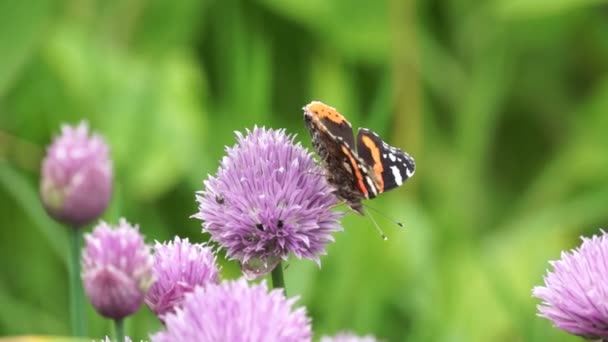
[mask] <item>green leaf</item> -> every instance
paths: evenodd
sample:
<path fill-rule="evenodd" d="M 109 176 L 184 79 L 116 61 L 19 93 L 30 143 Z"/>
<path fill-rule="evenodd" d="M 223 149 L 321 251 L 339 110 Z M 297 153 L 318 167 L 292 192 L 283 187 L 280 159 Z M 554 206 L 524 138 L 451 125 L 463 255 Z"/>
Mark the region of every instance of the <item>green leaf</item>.
<path fill-rule="evenodd" d="M 605 0 L 537 0 L 533 1 L 523 0 L 499 0 L 496 5 L 498 13 L 507 18 L 518 18 L 541 17 L 546 16 L 566 14 L 570 12 L 605 3 Z"/>
<path fill-rule="evenodd" d="M 391 37 L 389 29 L 390 21 L 389 1 L 381 1 L 371 2 L 363 0 L 311 1 L 292 1 L 288 2 L 277 0 L 260 0 L 264 5 L 290 19 L 306 25 L 311 31 L 316 33 L 318 38 L 324 43 L 310 48 L 314 53 L 320 47 L 329 46 L 335 49 L 350 59 L 360 59 L 373 62 L 383 62 L 390 54 Z"/>
<path fill-rule="evenodd" d="M 11 84 L 18 76 L 22 69 L 28 62 L 36 52 L 39 45 L 44 41 L 47 28 L 53 13 L 52 2 L 49 0 L 27 1 L 29 2 L 13 1 L 0 1 L 0 52 L 0 96 L 1 99 Z"/>
<path fill-rule="evenodd" d="M 24 177 L 5 162 L 0 162 L 0 182 L 14 200 L 20 204 L 25 212 L 35 224 L 35 226 L 46 240 L 59 258 L 68 266 L 67 237 L 66 227 L 62 227 L 51 220 L 44 210 L 38 196 L 38 191 L 32 187 Z"/>

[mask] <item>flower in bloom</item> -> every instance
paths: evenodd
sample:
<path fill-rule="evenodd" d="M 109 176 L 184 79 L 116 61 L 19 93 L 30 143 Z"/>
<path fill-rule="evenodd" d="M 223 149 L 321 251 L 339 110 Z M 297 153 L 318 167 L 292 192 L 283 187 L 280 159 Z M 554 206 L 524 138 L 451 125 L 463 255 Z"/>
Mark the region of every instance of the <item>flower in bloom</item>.
<path fill-rule="evenodd" d="M 64 125 L 61 133 L 48 148 L 46 156 L 42 163 L 40 190 L 40 194 L 43 205 L 51 217 L 58 221 L 76 228 L 87 224 L 97 219 L 106 208 L 110 199 L 112 190 L 112 164 L 108 154 L 108 148 L 104 140 L 101 136 L 94 134 L 90 136 L 87 123 L 83 122 L 75 127 Z"/>
<path fill-rule="evenodd" d="M 211 248 L 201 244 L 191 244 L 188 240 L 175 237 L 174 241 L 162 244 L 157 242 L 154 248 L 154 258 L 153 273 L 155 282 L 145 296 L 145 301 L 149 308 L 160 318 L 181 304 L 184 294 L 190 292 L 198 285 L 203 286 L 209 283 L 217 284 L 219 280 L 219 270 L 216 264 L 216 258 Z"/>
<path fill-rule="evenodd" d="M 538 307 L 539 315 L 552 321 L 555 326 L 572 334 L 591 339 L 608 339 L 608 237 L 602 230 L 602 235 L 589 238 L 582 238 L 583 244 L 576 249 L 569 252 L 562 252 L 561 259 L 550 263 L 553 268 L 544 278 L 545 286 L 538 286 L 533 289 L 533 295 L 543 301 Z"/>
<path fill-rule="evenodd" d="M 92 233 L 85 235 L 85 245 L 82 257 L 82 275 L 85 291 L 90 301 L 99 313 L 108 318 L 115 319 L 120 319 L 138 310 L 144 299 L 144 295 L 153 280 L 152 273 L 152 257 L 149 247 L 144 243 L 144 239 L 136 227 L 131 226 L 125 219 L 121 219 L 117 227 L 113 227 L 103 222 L 96 226 Z"/>
<path fill-rule="evenodd" d="M 233 281 L 227 281 L 218 285 L 209 284 L 205 287 L 196 287 L 193 292 L 186 294 L 182 306 L 176 309 L 176 313 L 170 313 L 165 316 L 166 329 L 150 337 L 153 342 L 173 342 L 248 341 L 252 342 L 281 341 L 287 342 L 300 341 L 311 341 L 311 323 L 304 308 L 292 309 L 295 299 L 287 299 L 282 290 L 276 290 L 268 291 L 265 282 L 251 286 L 243 279 Z"/>
<path fill-rule="evenodd" d="M 203 221 L 203 231 L 211 234 L 211 239 L 226 249 L 227 257 L 240 261 L 245 275 L 251 279 L 268 273 L 292 252 L 297 258 L 309 258 L 319 263 L 319 254 L 325 254 L 325 246 L 333 240 L 332 233 L 343 229 L 338 221 L 343 214 L 331 210 L 337 201 L 320 168 L 316 166 L 310 154 L 299 144 L 294 144 L 294 137 L 285 134 L 284 130 L 275 130 L 256 127 L 245 136 L 237 132 L 237 145 L 227 149 L 227 155 L 222 160 L 216 176 L 211 176 L 204 182 L 205 190 L 198 192 L 199 212 L 193 216 Z"/>
<path fill-rule="evenodd" d="M 374 336 L 370 335 L 362 336 L 358 336 L 350 332 L 342 332 L 332 337 L 326 336 L 321 337 L 320 342 L 376 342 L 378 341 Z"/>

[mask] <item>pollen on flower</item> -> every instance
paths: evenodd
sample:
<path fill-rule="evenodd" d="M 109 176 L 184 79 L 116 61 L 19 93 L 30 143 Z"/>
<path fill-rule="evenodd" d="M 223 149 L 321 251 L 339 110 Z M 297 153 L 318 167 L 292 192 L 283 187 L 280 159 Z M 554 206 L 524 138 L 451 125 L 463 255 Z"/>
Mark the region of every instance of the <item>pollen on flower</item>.
<path fill-rule="evenodd" d="M 322 171 L 315 163 L 310 153 L 299 144 L 294 142 L 294 136 L 287 135 L 284 130 L 275 130 L 256 127 L 244 135 L 236 132 L 237 144 L 227 149 L 227 155 L 222 159 L 216 174 L 204 181 L 204 189 L 195 195 L 200 209 L 193 217 L 202 220 L 203 232 L 210 234 L 212 240 L 225 250 L 228 258 L 239 261 L 246 276 L 251 279 L 268 273 L 291 253 L 299 258 L 307 258 L 319 263 L 319 256 L 325 253 L 325 246 L 334 240 L 332 233 L 342 230 L 340 219 L 344 213 L 331 210 L 337 201 L 332 188 L 326 181 Z"/>

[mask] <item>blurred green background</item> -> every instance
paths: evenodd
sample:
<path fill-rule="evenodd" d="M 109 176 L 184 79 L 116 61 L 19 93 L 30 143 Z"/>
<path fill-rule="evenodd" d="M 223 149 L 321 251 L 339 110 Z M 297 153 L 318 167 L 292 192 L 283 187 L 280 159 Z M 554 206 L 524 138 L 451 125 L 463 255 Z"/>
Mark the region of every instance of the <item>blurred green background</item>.
<path fill-rule="evenodd" d="M 402 187 L 368 203 L 408 226 L 404 230 L 375 215 L 390 239 L 383 243 L 368 218 L 348 214 L 319 270 L 313 262 L 292 260 L 285 273 L 289 295 L 301 295 L 300 303 L 308 308 L 317 336 L 345 330 L 373 334 L 389 341 L 578 341 L 535 315 L 537 300 L 531 297 L 531 287 L 540 285 L 549 260 L 558 258 L 561 250 L 579 245 L 578 236 L 596 234 L 608 221 L 608 5 L 596 0 L 380 1 L 354 0 L 263 1 L 60 0 L 3 1 L 0 9 L 0 335 L 27 334 L 68 335 L 67 233 L 44 214 L 37 196 L 40 162 L 46 146 L 62 125 L 87 119 L 93 129 L 107 137 L 115 165 L 116 192 L 104 218 L 115 223 L 121 215 L 138 224 L 149 241 L 170 239 L 175 234 L 203 242 L 200 222 L 189 218 L 197 209 L 193 196 L 209 173 L 214 173 L 225 146 L 234 144 L 234 131 L 260 125 L 286 129 L 309 147 L 311 142 L 303 126 L 301 107 L 316 98 L 336 107 L 354 124 L 378 131 L 387 141 L 408 151 L 417 160 L 417 174 Z M 127 333 L 138 340 L 161 327 L 146 307 L 127 322 Z M 96 339 L 111 333 L 111 326 L 88 306 L 90 335 Z M 226 279 L 240 274 L 235 264 L 223 262 Z"/>

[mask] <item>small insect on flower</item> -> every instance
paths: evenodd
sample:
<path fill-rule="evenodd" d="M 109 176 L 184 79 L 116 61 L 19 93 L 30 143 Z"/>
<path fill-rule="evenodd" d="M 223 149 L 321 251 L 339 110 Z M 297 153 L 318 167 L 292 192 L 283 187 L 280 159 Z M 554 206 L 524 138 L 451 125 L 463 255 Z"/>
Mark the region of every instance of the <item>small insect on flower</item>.
<path fill-rule="evenodd" d="M 386 191 L 399 187 L 408 179 L 414 175 L 415 169 L 415 163 L 413 158 L 405 152 L 384 142 L 377 134 L 365 128 L 359 128 L 356 139 L 353 134 L 351 125 L 336 109 L 318 101 L 314 101 L 304 107 L 304 120 L 312 139 L 312 145 L 319 156 L 324 167 L 328 182 L 335 187 L 335 193 L 341 199 L 356 213 L 363 215 L 361 199 L 371 199 Z"/>
<path fill-rule="evenodd" d="M 284 130 L 275 130 L 256 127 L 245 135 L 237 133 L 237 145 L 227 149 L 227 155 L 223 158 L 215 176 L 210 176 L 204 183 L 205 189 L 197 193 L 196 198 L 199 204 L 199 212 L 192 216 L 202 221 L 203 231 L 211 235 L 211 239 L 225 249 L 228 258 L 239 261 L 246 276 L 252 279 L 268 273 L 291 253 L 300 258 L 310 258 L 319 264 L 319 255 L 324 254 L 326 245 L 334 241 L 332 233 L 342 230 L 339 220 L 344 214 L 331 210 L 337 203 L 337 199 L 309 153 L 299 144 L 294 143 L 294 137 L 285 134 Z"/>

